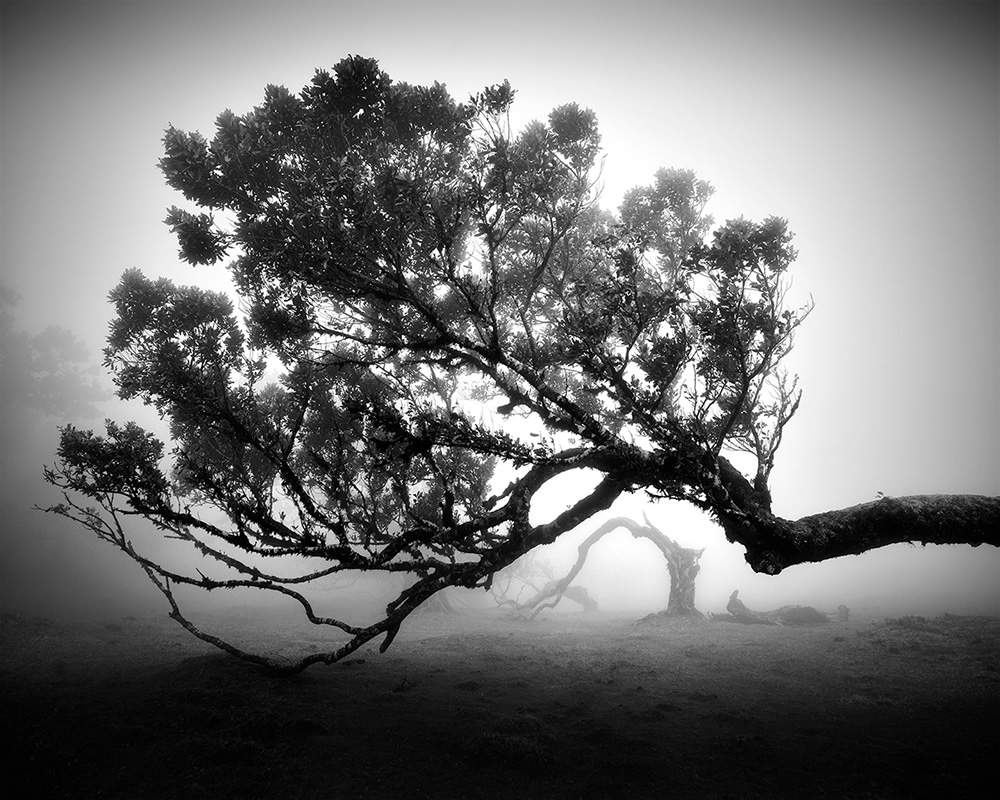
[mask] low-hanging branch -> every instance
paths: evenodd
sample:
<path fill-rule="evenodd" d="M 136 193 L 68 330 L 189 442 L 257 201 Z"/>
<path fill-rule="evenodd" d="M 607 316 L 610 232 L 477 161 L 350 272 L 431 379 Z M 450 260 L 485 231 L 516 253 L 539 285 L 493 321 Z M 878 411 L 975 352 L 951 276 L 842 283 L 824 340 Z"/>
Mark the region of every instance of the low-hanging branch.
<path fill-rule="evenodd" d="M 600 514 L 625 493 L 690 502 L 714 517 L 756 570 L 766 572 L 904 541 L 1000 545 L 1000 499 L 969 496 L 894 498 L 790 521 L 773 516 L 768 481 L 802 392 L 782 364 L 811 308 L 787 306 L 788 273 L 796 257 L 786 221 L 736 219 L 717 227 L 705 212 L 713 187 L 687 170 L 661 169 L 650 184 L 628 192 L 616 214 L 598 206 L 601 149 L 596 114 L 571 102 L 517 132 L 509 123 L 514 90 L 505 82 L 457 103 L 440 84 L 424 87 L 393 81 L 370 59 L 350 56 L 297 93 L 269 85 L 259 106 L 243 114 L 221 113 L 212 139 L 169 127 L 159 168 L 189 207 L 169 209 L 166 222 L 179 238 L 181 259 L 195 265 L 226 265 L 241 313 L 226 295 L 126 272 L 110 296 L 115 312 L 104 357 L 120 398 L 148 403 L 168 425 L 171 448 L 137 425 L 109 422 L 103 435 L 66 426 L 49 480 L 65 493 L 65 502 L 48 509 L 85 526 L 134 560 L 164 595 L 174 617 L 193 634 L 252 662 L 288 672 L 338 660 L 379 636 L 387 647 L 408 615 L 444 587 L 488 588 L 493 574 Z M 234 589 L 272 593 L 298 604 L 310 623 L 335 630 L 329 651 L 286 663 L 247 653 L 203 631 L 184 615 L 172 588 L 179 584 L 212 592 Z M 414 578 L 374 624 L 361 626 L 315 613 L 301 589 L 315 580 L 358 571 L 409 574 Z M 200 567 L 185 573 L 142 554 L 128 532 L 139 517 L 200 555 Z M 580 493 L 549 519 L 539 521 L 534 499 L 554 480 L 576 474 Z M 726 457 L 734 452 L 757 462 L 747 478 Z M 261 568 L 259 560 L 305 565 L 299 573 Z"/>

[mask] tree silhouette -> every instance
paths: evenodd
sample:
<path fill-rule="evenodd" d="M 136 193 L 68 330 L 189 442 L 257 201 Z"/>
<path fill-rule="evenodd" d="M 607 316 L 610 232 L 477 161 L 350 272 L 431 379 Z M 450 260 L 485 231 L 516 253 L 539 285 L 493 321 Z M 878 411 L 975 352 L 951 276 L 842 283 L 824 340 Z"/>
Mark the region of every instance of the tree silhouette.
<path fill-rule="evenodd" d="M 669 592 L 666 608 L 646 619 L 677 616 L 704 617 L 695 606 L 695 581 L 700 570 L 699 561 L 705 551 L 683 547 L 665 534 L 644 517 L 644 524 L 627 517 L 615 517 L 605 521 L 578 545 L 577 559 L 565 575 L 558 579 L 551 579 L 526 599 L 504 597 L 498 598 L 502 604 L 511 605 L 532 620 L 542 611 L 554 607 L 565 597 L 581 604 L 587 610 L 596 610 L 596 603 L 583 588 L 572 583 L 585 565 L 592 547 L 611 532 L 622 528 L 629 531 L 634 538 L 649 540 L 656 546 L 665 560 L 669 576 Z"/>
<path fill-rule="evenodd" d="M 616 216 L 597 207 L 595 187 L 600 141 L 595 113 L 570 103 L 515 132 L 508 121 L 515 92 L 504 82 L 458 104 L 439 83 L 425 88 L 394 82 L 370 59 L 350 56 L 296 94 L 270 85 L 260 106 L 243 115 L 223 111 L 213 139 L 171 128 L 165 134 L 162 173 L 194 209 L 167 212 L 184 260 L 198 266 L 227 262 L 242 314 L 226 296 L 127 271 L 110 295 L 117 311 L 104 357 L 122 399 L 141 398 L 170 422 L 172 449 L 135 424 L 108 423 L 103 436 L 66 426 L 49 480 L 65 491 L 65 502 L 50 510 L 78 521 L 137 561 L 170 603 L 172 616 L 193 633 L 241 657 L 288 672 L 339 660 L 381 634 L 387 648 L 407 615 L 444 587 L 487 587 L 495 571 L 598 514 L 627 492 L 687 501 L 712 514 L 756 570 L 774 574 L 793 564 L 860 552 L 897 541 L 999 543 L 1000 501 L 973 496 L 897 498 L 790 521 L 772 515 L 768 481 L 787 424 L 798 409 L 800 390 L 781 365 L 808 310 L 786 306 L 786 274 L 796 257 L 785 221 L 733 219 L 713 230 L 704 210 L 712 188 L 686 170 L 661 169 L 650 186 L 630 191 Z M 181 611 L 173 588 L 180 585 L 210 590 L 245 587 L 298 601 L 311 622 L 345 631 L 348 640 L 287 665 L 249 653 L 198 629 Z M 314 579 L 349 570 L 409 573 L 416 578 L 371 626 L 318 615 L 301 589 Z M 192 544 L 205 562 L 192 572 L 172 569 L 139 552 L 125 528 L 133 517 L 150 519 L 165 535 Z M 598 478 L 549 520 L 532 519 L 533 499 L 554 478 L 572 472 Z M 754 465 L 745 477 L 728 458 L 747 454 Z M 227 525 L 208 523 L 205 508 L 225 513 Z"/>

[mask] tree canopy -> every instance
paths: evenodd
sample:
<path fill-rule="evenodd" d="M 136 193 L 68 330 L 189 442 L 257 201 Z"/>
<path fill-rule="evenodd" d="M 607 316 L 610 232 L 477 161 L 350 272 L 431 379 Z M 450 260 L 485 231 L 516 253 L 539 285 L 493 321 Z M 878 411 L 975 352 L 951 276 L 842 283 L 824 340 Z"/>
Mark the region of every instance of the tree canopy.
<path fill-rule="evenodd" d="M 779 446 L 802 394 L 782 364 L 809 309 L 789 307 L 785 291 L 796 254 L 784 219 L 731 220 L 715 228 L 705 209 L 713 188 L 688 170 L 665 169 L 626 195 L 617 214 L 599 208 L 600 137 L 595 113 L 571 103 L 515 132 L 508 119 L 515 91 L 505 82 L 457 103 L 440 83 L 425 87 L 392 81 L 371 58 L 348 57 L 297 93 L 268 85 L 261 105 L 242 115 L 223 111 L 212 139 L 170 127 L 164 137 L 163 175 L 188 203 L 166 214 L 185 262 L 227 265 L 240 309 L 227 296 L 127 272 L 109 295 L 116 311 L 104 357 L 121 397 L 150 403 L 170 425 L 171 449 L 135 424 L 108 423 L 103 435 L 66 426 L 50 481 L 64 489 L 66 502 L 51 509 L 78 521 L 134 558 L 168 598 L 175 618 L 195 633 L 247 659 L 270 663 L 199 630 L 182 614 L 171 586 L 272 591 L 299 601 L 311 621 L 345 630 L 349 641 L 285 668 L 336 661 L 382 633 L 388 646 L 406 615 L 446 586 L 485 587 L 495 572 L 600 513 L 626 492 L 690 502 L 714 516 L 756 570 L 775 574 L 785 567 L 903 541 L 990 543 L 1000 542 L 1000 502 L 976 496 L 893 498 L 790 522 L 772 515 L 768 482 Z M 415 578 L 373 626 L 317 616 L 299 586 L 347 570 L 400 572 Z M 138 551 L 126 528 L 133 517 L 148 518 L 166 535 L 190 542 L 217 571 L 174 572 Z M 597 477 L 564 510 L 543 522 L 532 517 L 532 501 L 549 481 L 576 469 Z M 306 567 L 289 573 L 266 568 L 286 556 Z M 212 523 L 206 509 L 223 513 L 226 524 Z M 752 464 L 746 476 L 732 462 Z"/>

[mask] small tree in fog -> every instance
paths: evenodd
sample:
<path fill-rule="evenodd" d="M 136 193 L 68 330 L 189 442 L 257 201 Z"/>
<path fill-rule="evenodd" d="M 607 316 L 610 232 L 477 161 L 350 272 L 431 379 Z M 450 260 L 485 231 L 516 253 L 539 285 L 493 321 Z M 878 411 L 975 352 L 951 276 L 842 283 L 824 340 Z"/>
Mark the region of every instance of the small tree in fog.
<path fill-rule="evenodd" d="M 505 82 L 457 104 L 441 85 L 418 87 L 391 81 L 372 60 L 352 57 L 317 75 L 298 95 L 270 85 L 260 106 L 247 114 L 221 113 L 213 139 L 169 128 L 161 171 L 189 205 L 170 209 L 166 222 L 179 237 L 181 258 L 195 265 L 227 264 L 240 303 L 239 314 L 226 296 L 128 271 L 110 294 L 116 311 L 104 357 L 122 398 L 150 403 L 170 425 L 171 448 L 137 425 L 109 422 L 103 435 L 66 427 L 49 480 L 65 491 L 66 501 L 52 510 L 76 520 L 133 558 L 168 599 L 174 617 L 195 634 L 248 659 L 289 670 L 340 659 L 381 634 L 387 647 L 407 615 L 444 587 L 488 587 L 494 573 L 594 516 L 627 492 L 686 501 L 712 514 L 756 570 L 774 574 L 789 566 L 905 541 L 999 543 L 1000 502 L 979 496 L 896 498 L 792 521 L 772 515 L 768 482 L 783 435 L 800 402 L 798 384 L 781 366 L 808 311 L 786 303 L 787 274 L 796 255 L 784 220 L 731 220 L 713 230 L 705 209 L 712 187 L 685 170 L 662 169 L 649 186 L 630 191 L 615 215 L 597 207 L 595 187 L 600 141 L 595 114 L 570 103 L 516 132 L 507 121 L 514 93 Z M 347 640 L 289 665 L 277 665 L 201 632 L 183 615 L 173 587 L 245 588 L 293 598 L 313 623 L 346 631 Z M 337 571 L 405 572 L 414 579 L 371 626 L 316 615 L 300 588 Z M 173 570 L 141 553 L 128 534 L 131 517 L 149 519 L 163 534 L 192 544 L 204 559 L 196 571 Z M 591 477 L 559 513 L 542 520 L 532 501 L 549 481 L 573 470 Z M 745 476 L 728 458 L 741 453 L 751 466 Z"/>
<path fill-rule="evenodd" d="M 101 385 L 94 366 L 87 364 L 91 357 L 84 343 L 66 329 L 51 324 L 37 334 L 15 329 L 13 309 L 20 300 L 18 294 L 5 284 L 0 283 L 0 405 L 8 423 L 26 413 L 34 416 L 99 418 L 98 404 L 111 398 L 110 392 Z"/>

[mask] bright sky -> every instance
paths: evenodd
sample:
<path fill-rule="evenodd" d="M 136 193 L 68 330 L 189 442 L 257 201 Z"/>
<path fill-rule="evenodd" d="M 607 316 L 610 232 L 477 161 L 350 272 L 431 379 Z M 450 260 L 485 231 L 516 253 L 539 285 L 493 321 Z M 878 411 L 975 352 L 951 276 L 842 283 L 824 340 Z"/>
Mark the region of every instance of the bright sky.
<path fill-rule="evenodd" d="M 717 219 L 779 215 L 789 219 L 800 255 L 794 270 L 796 298 L 817 302 L 792 355 L 806 397 L 786 436 L 772 480 L 776 513 L 791 517 L 871 500 L 880 491 L 893 495 L 944 492 L 1000 494 L 1000 224 L 1000 70 L 997 3 L 909 2 L 516 2 L 79 2 L 3 2 L 0 50 L 0 267 L 3 281 L 20 291 L 19 326 L 35 331 L 52 322 L 70 328 L 98 353 L 110 315 L 105 296 L 128 266 L 180 282 L 222 287 L 226 276 L 178 263 L 175 241 L 162 223 L 166 207 L 184 200 L 166 189 L 156 165 L 167 124 L 211 134 L 216 115 L 227 107 L 241 113 L 259 102 L 268 82 L 299 91 L 318 67 L 328 68 L 349 53 L 375 57 L 392 78 L 418 84 L 440 80 L 459 99 L 506 78 L 518 91 L 514 121 L 544 118 L 553 107 L 573 100 L 596 111 L 606 152 L 604 205 L 614 206 L 627 188 L 649 182 L 659 166 L 691 168 L 717 188 L 710 210 Z M 967 557 L 994 569 L 1000 562 L 982 548 Z"/>

